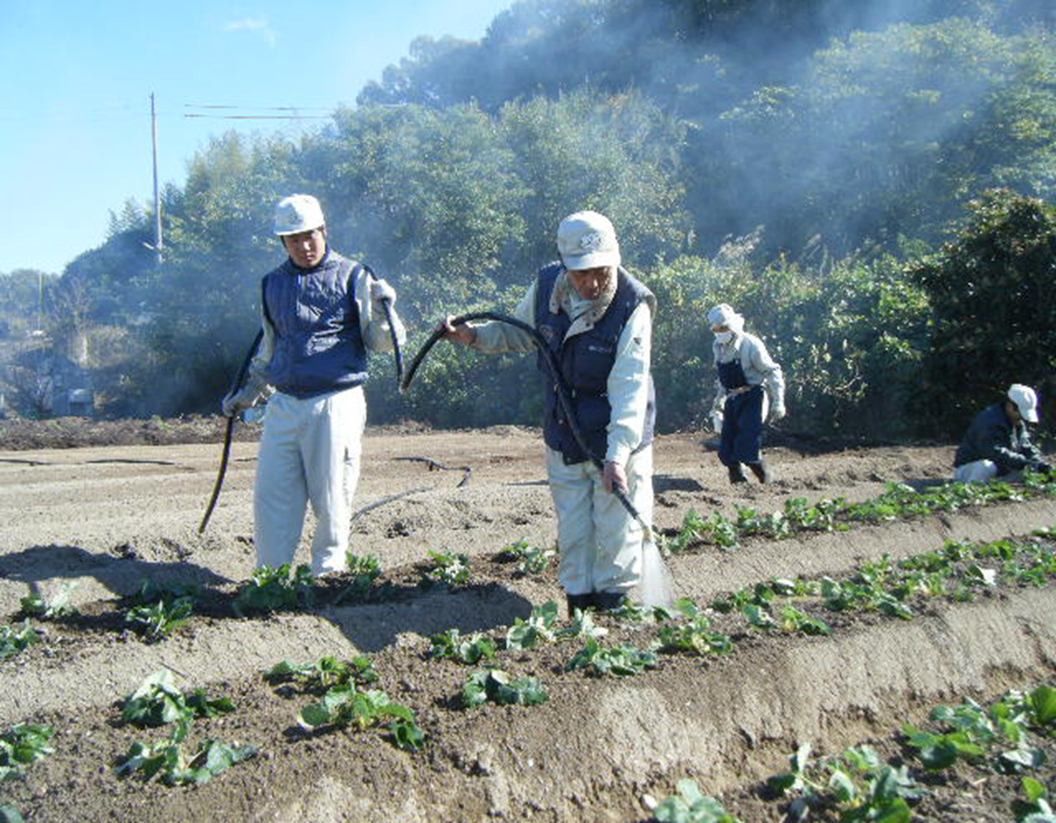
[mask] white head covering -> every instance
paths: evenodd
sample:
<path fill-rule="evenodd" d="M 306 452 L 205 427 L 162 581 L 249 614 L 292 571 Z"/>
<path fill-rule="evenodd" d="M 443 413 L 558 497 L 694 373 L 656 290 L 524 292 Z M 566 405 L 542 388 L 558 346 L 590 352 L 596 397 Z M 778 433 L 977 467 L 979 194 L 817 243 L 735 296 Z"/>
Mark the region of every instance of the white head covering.
<path fill-rule="evenodd" d="M 558 227 L 557 238 L 558 251 L 565 268 L 571 270 L 582 270 L 605 266 L 612 267 L 619 266 L 621 262 L 620 251 L 614 228 L 608 218 L 598 212 L 590 211 L 582 211 L 570 215 L 562 220 Z"/>
<path fill-rule="evenodd" d="M 313 196 L 305 194 L 295 194 L 283 198 L 276 204 L 274 217 L 273 230 L 275 234 L 281 236 L 299 233 L 319 228 L 325 225 L 325 219 L 319 201 Z"/>
<path fill-rule="evenodd" d="M 728 304 L 723 303 L 716 306 L 709 311 L 707 317 L 708 322 L 712 326 L 718 325 L 725 326 L 732 332 L 739 333 L 743 331 L 744 325 L 744 318 L 740 315 Z"/>
<path fill-rule="evenodd" d="M 1031 423 L 1037 423 L 1039 419 L 1037 412 L 1037 399 L 1036 394 L 1031 387 L 1020 384 L 1012 384 L 1008 391 L 1007 396 L 1017 407 L 1024 420 Z"/>

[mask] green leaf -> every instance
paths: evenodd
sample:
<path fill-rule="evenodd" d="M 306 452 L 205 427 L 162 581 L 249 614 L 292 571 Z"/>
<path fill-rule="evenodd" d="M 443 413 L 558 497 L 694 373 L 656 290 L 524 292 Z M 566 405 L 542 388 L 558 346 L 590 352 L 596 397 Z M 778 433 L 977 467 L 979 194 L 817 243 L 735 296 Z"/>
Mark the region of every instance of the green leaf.
<path fill-rule="evenodd" d="M 1047 797 L 1047 790 L 1045 786 L 1037 780 L 1031 777 L 1023 777 L 1021 782 L 1028 799 L 1033 803 L 1042 798 Z"/>
<path fill-rule="evenodd" d="M 0 803 L 0 823 L 25 823 L 24 818 L 16 807 L 7 803 Z"/>
<path fill-rule="evenodd" d="M 1044 726 L 1056 723 L 1056 688 L 1043 685 L 1030 692 L 1029 697 L 1031 708 L 1038 724 Z"/>
<path fill-rule="evenodd" d="M 299 714 L 299 722 L 301 726 L 309 729 L 314 729 L 326 725 L 331 721 L 332 713 L 325 703 L 319 703 L 310 705 L 303 708 Z"/>
<path fill-rule="evenodd" d="M 1005 773 L 1013 773 L 1029 769 L 1037 769 L 1044 765 L 1047 760 L 1047 755 L 1041 748 L 1029 746 L 1021 746 L 1016 749 L 1003 752 L 998 756 L 999 769 Z"/>
<path fill-rule="evenodd" d="M 854 801 L 857 796 L 857 790 L 854 781 L 846 772 L 841 769 L 837 769 L 830 777 L 828 785 L 830 790 L 839 802 L 844 803 L 848 803 Z"/>
<path fill-rule="evenodd" d="M 419 726 L 412 721 L 404 719 L 398 719 L 389 727 L 398 748 L 410 751 L 419 751 L 425 746 L 425 735 Z"/>

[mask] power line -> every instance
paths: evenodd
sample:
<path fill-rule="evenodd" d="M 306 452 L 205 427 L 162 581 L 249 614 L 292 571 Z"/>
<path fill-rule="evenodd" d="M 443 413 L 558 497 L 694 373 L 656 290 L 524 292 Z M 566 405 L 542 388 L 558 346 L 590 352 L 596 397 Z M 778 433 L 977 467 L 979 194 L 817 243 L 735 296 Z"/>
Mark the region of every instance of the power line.
<path fill-rule="evenodd" d="M 185 119 L 214 119 L 237 120 L 326 120 L 331 119 L 330 115 L 216 115 L 193 113 L 186 113 L 183 115 Z"/>
<path fill-rule="evenodd" d="M 324 107 L 320 106 L 253 106 L 218 104 L 185 104 L 183 108 L 206 109 L 248 110 L 261 111 L 333 111 L 333 106 Z"/>

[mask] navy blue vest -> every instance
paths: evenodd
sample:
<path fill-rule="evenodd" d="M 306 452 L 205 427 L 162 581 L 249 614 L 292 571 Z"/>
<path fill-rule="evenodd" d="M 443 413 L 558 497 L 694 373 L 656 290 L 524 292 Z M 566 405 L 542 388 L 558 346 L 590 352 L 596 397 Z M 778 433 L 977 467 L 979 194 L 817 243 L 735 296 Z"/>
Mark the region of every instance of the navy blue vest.
<path fill-rule="evenodd" d="M 361 335 L 359 314 L 354 298 L 354 275 L 359 265 L 329 250 L 322 262 L 314 269 L 302 269 L 289 260 L 264 277 L 262 284 L 264 313 L 276 331 L 275 348 L 265 376 L 281 392 L 303 399 L 362 384 L 367 379 L 367 352 Z"/>
<path fill-rule="evenodd" d="M 559 365 L 563 380 L 569 390 L 577 423 L 592 454 L 586 454 L 576 441 L 559 402 L 556 388 L 540 353 L 538 360 L 544 387 L 544 438 L 547 446 L 562 453 L 564 461 L 569 466 L 595 457 L 603 461 L 607 450 L 607 428 L 612 411 L 607 395 L 607 380 L 615 363 L 618 340 L 633 312 L 648 295 L 648 291 L 622 268 L 618 269 L 616 292 L 609 307 L 593 328 L 565 340 L 565 336 L 573 321 L 562 309 L 557 315 L 550 312 L 550 298 L 557 278 L 564 269 L 558 262 L 541 269 L 538 277 L 535 312 L 535 326 L 547 341 Z M 641 441 L 635 452 L 652 443 L 655 420 L 655 393 L 650 373 L 648 404 Z"/>

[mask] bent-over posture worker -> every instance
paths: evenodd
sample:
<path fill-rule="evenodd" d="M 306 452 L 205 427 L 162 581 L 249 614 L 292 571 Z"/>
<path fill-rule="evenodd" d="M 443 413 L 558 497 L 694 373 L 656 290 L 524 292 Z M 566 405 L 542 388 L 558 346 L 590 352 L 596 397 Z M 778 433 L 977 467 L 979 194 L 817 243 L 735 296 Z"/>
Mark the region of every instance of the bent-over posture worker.
<path fill-rule="evenodd" d="M 761 450 L 765 421 L 775 422 L 785 416 L 784 397 L 785 384 L 781 368 L 770 356 L 762 340 L 744 331 L 744 318 L 728 304 L 723 303 L 713 308 L 707 318 L 714 336 L 713 353 L 718 376 L 712 416 L 720 433 L 719 460 L 727 467 L 731 483 L 747 482 L 741 465 L 745 463 L 762 483 L 770 482 L 772 476 Z"/>
<path fill-rule="evenodd" d="M 605 463 L 600 472 L 577 442 L 558 399 L 556 384 L 539 355 L 545 401 L 544 435 L 549 483 L 557 515 L 560 556 L 559 580 L 567 595 L 569 611 L 594 607 L 605 610 L 617 608 L 642 578 L 644 542 L 651 539 L 612 492 L 614 487 L 624 490 L 646 524 L 652 524 L 652 444 L 655 414 L 654 391 L 649 367 L 654 295 L 623 268 L 615 229 L 604 215 L 587 210 L 567 216 L 558 226 L 557 243 L 560 260 L 542 268 L 515 311 L 516 318 L 538 330 L 549 343 L 569 392 L 578 424 L 591 451 Z M 533 350 L 532 337 L 522 329 L 496 322 L 453 327 L 449 316 L 444 322 L 448 338 L 487 353 Z"/>
<path fill-rule="evenodd" d="M 1017 480 L 1023 469 L 1049 472 L 1053 469 L 1043 458 L 1038 448 L 1030 441 L 1027 424 L 1038 422 L 1036 394 L 1032 388 L 1021 384 L 1012 384 L 1003 400 L 988 407 L 975 416 L 956 452 L 954 480 L 958 482 L 985 482 L 999 476 L 1007 480 Z"/>
<path fill-rule="evenodd" d="M 362 385 L 367 378 L 367 351 L 392 350 L 391 336 L 382 301 L 395 302 L 395 291 L 383 280 L 374 279 L 367 268 L 329 248 L 324 216 L 318 200 L 310 195 L 294 194 L 277 202 L 273 227 L 289 256 L 285 262 L 262 279 L 263 337 L 242 389 L 223 398 L 223 414 L 228 417 L 254 405 L 272 389 L 259 450 L 254 499 L 254 538 L 258 566 L 276 567 L 293 561 L 309 499 L 317 522 L 312 544 L 312 572 L 318 575 L 346 569 L 352 499 L 359 476 L 361 440 L 366 418 L 366 406 Z M 406 332 L 393 314 L 397 335 L 402 340 Z"/>

